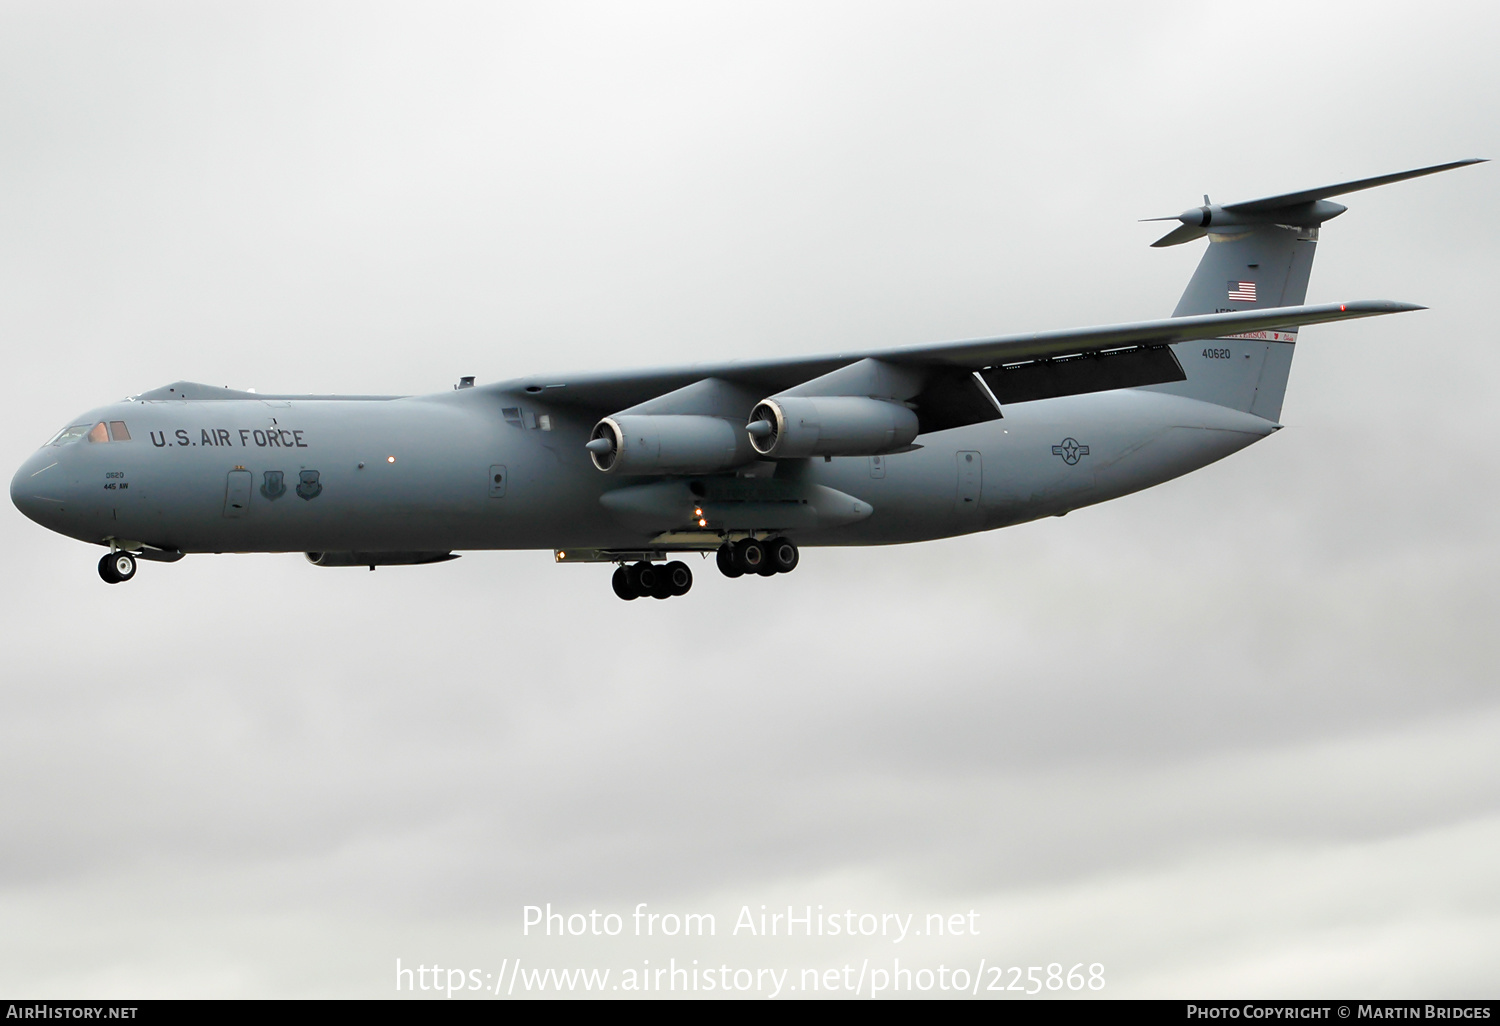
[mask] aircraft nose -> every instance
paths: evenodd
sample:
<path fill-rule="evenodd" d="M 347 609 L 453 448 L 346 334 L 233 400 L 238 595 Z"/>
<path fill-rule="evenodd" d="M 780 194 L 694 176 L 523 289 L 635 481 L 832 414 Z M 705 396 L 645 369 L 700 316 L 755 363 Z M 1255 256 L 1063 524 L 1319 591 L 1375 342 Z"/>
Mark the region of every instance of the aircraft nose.
<path fill-rule="evenodd" d="M 66 498 L 62 490 L 65 485 L 65 481 L 58 467 L 54 452 L 44 450 L 35 454 L 23 464 L 12 479 L 10 488 L 11 500 L 18 510 L 35 522 L 51 529 L 56 529 L 65 511 Z"/>

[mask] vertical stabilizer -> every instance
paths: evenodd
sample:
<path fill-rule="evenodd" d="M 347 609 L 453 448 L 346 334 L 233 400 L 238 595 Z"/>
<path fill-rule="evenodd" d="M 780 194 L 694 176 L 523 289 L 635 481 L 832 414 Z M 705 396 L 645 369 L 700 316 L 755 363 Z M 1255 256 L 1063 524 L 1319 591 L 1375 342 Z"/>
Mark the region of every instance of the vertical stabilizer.
<path fill-rule="evenodd" d="M 1172 316 L 1178 316 L 1301 305 L 1305 301 L 1320 225 L 1348 209 L 1330 197 L 1480 162 L 1472 159 L 1222 206 L 1210 202 L 1172 218 L 1152 219 L 1180 221 L 1180 226 L 1152 244 L 1161 248 L 1207 236 L 1210 243 Z M 1185 381 L 1149 387 L 1248 412 L 1272 421 L 1279 420 L 1297 334 L 1294 329 L 1251 333 L 1202 342 L 1180 343 L 1172 347 L 1187 376 Z"/>
<path fill-rule="evenodd" d="M 1209 245 L 1172 316 L 1301 305 L 1305 301 L 1319 229 L 1270 224 L 1232 233 L 1209 232 Z M 1250 337 L 1233 337 L 1172 347 L 1188 376 L 1186 381 L 1158 387 L 1275 421 L 1279 419 L 1294 350 L 1296 330 L 1253 332 Z"/>

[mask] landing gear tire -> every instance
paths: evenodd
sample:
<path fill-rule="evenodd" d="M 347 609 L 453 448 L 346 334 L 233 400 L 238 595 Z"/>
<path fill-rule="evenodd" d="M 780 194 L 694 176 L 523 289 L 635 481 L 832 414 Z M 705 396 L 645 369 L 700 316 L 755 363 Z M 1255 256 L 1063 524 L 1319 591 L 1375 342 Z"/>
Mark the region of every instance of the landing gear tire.
<path fill-rule="evenodd" d="M 767 556 L 765 548 L 761 542 L 753 538 L 745 538 L 734 545 L 734 559 L 736 567 L 743 573 L 754 573 L 759 574 L 767 564 Z"/>
<path fill-rule="evenodd" d="M 629 567 L 627 571 L 630 583 L 637 596 L 643 596 L 652 594 L 657 577 L 657 569 L 648 561 L 640 561 Z"/>
<path fill-rule="evenodd" d="M 615 571 L 611 580 L 612 589 L 619 598 L 628 601 L 647 596 L 659 599 L 665 599 L 686 594 L 692 588 L 693 576 L 690 568 L 682 561 L 673 561 L 659 567 L 647 561 L 641 561 L 629 566 L 621 565 Z"/>
<path fill-rule="evenodd" d="M 788 573 L 795 569 L 800 559 L 800 554 L 796 544 L 784 537 L 777 537 L 766 543 L 768 562 L 774 569 L 775 573 Z"/>
<path fill-rule="evenodd" d="M 131 579 L 135 575 L 137 563 L 134 557 L 128 552 L 119 551 L 107 554 L 99 561 L 98 570 L 101 579 L 110 584 L 122 583 Z"/>
<path fill-rule="evenodd" d="M 734 546 L 726 543 L 717 550 L 716 561 L 718 569 L 726 578 L 737 578 L 742 576 L 743 572 L 736 564 Z"/>
<path fill-rule="evenodd" d="M 671 561 L 663 568 L 662 575 L 668 581 L 672 597 L 685 595 L 691 588 L 694 581 L 691 569 L 683 561 Z"/>
<path fill-rule="evenodd" d="M 620 599 L 628 601 L 636 599 L 640 595 L 631 582 L 629 569 L 621 564 L 614 572 L 611 583 L 615 593 Z"/>
<path fill-rule="evenodd" d="M 663 600 L 671 598 L 675 594 L 670 576 L 665 567 L 653 567 L 650 594 L 653 598 Z"/>

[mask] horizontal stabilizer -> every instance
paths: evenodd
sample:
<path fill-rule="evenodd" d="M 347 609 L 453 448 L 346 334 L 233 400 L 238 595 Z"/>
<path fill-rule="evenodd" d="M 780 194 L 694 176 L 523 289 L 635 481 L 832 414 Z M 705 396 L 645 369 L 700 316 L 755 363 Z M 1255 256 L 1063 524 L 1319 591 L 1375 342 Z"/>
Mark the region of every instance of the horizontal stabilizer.
<path fill-rule="evenodd" d="M 1437 173 L 1448 170 L 1477 163 L 1486 162 L 1484 158 L 1471 158 L 1408 171 L 1363 179 L 1291 193 L 1223 205 L 1223 209 L 1237 213 L 1259 213 L 1314 202 L 1319 200 Z"/>
<path fill-rule="evenodd" d="M 1153 243 L 1151 247 L 1168 247 L 1188 242 L 1202 237 L 1207 234 L 1207 230 L 1199 225 L 1184 225 L 1178 227 Z M 1168 219 L 1149 219 L 1153 220 L 1170 220 Z"/>
<path fill-rule="evenodd" d="M 1181 226 L 1152 243 L 1152 247 L 1168 247 L 1194 240 L 1211 232 L 1233 234 L 1280 225 L 1312 229 L 1344 212 L 1347 208 L 1340 204 L 1327 201 L 1331 197 L 1424 176 L 1485 161 L 1480 158 L 1472 158 L 1423 168 L 1229 204 L 1213 204 L 1206 195 L 1203 204 L 1173 217 L 1147 218 L 1148 221 L 1180 220 Z"/>

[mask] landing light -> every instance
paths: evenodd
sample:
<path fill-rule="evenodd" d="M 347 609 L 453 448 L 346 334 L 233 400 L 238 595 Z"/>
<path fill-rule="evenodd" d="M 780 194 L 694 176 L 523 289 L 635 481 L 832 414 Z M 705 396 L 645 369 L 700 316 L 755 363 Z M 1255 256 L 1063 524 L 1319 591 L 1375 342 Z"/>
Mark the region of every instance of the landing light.
<path fill-rule="evenodd" d="M 387 462 L 393 464 L 397 459 L 392 455 L 387 457 Z"/>

